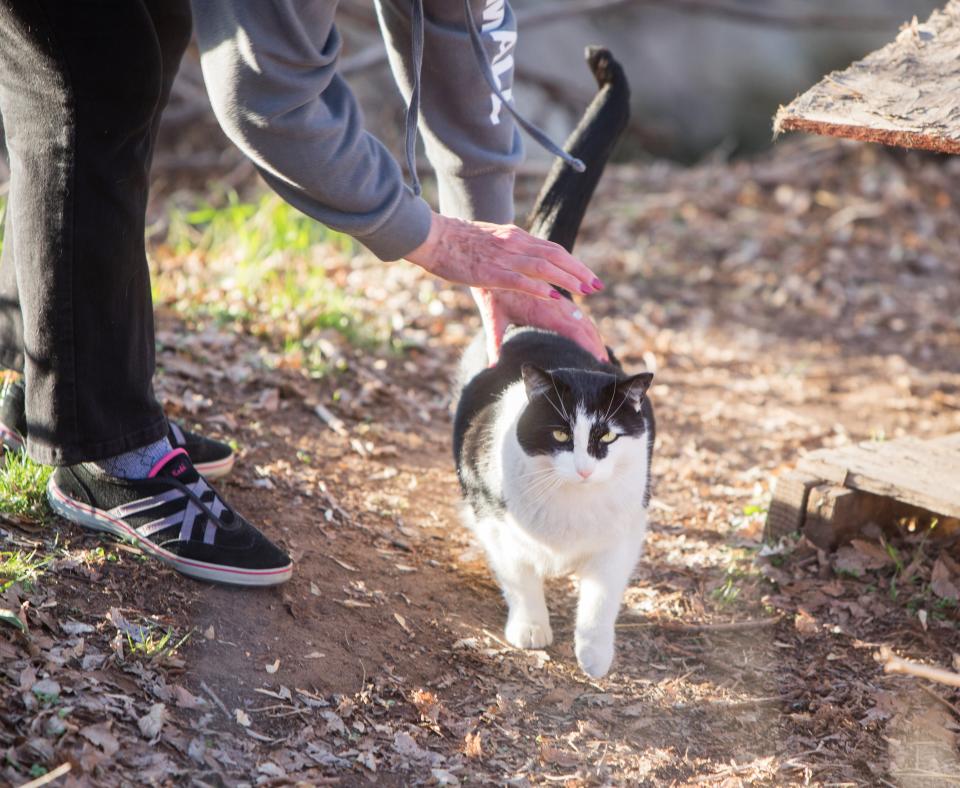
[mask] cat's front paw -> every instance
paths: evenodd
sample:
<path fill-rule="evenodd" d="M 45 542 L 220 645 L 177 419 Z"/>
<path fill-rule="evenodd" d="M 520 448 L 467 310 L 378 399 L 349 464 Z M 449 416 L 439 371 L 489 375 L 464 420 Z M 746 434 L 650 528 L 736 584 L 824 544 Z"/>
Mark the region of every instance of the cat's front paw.
<path fill-rule="evenodd" d="M 582 635 L 578 633 L 575 637 L 575 652 L 579 665 L 584 672 L 593 678 L 601 678 L 609 671 L 614 655 L 614 640 L 612 636 L 607 637 L 594 635 Z"/>
<path fill-rule="evenodd" d="M 539 621 L 518 617 L 509 617 L 505 630 L 505 636 L 508 643 L 514 647 L 526 649 L 539 649 L 549 645 L 553 642 L 553 633 L 548 620 Z"/>

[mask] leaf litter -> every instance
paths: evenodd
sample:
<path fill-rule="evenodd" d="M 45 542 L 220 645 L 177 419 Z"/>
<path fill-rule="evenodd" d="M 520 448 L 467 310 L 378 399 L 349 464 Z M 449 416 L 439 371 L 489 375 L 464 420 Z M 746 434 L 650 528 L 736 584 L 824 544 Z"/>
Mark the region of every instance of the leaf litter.
<path fill-rule="evenodd" d="M 323 256 L 326 280 L 356 293 L 360 318 L 390 325 L 388 346 L 360 347 L 338 331 L 323 335 L 323 355 L 340 366 L 319 372 L 265 319 L 223 325 L 159 309 L 159 392 L 173 417 L 239 444 L 238 466 L 221 489 L 299 562 L 293 581 L 281 590 L 241 593 L 182 580 L 170 570 L 56 521 L 18 531 L 60 555 L 34 583 L 9 585 L 0 600 L 12 625 L 0 627 L 0 739 L 6 754 L 0 778 L 15 784 L 70 763 L 69 778 L 105 784 L 195 781 L 206 784 L 366 783 L 390 777 L 402 784 L 770 784 L 883 783 L 949 784 L 957 772 L 958 690 L 884 672 L 876 657 L 883 645 L 914 662 L 950 670 L 960 661 L 958 543 L 928 527 L 869 529 L 831 554 L 802 539 L 761 552 L 762 513 L 775 477 L 810 449 L 907 434 L 926 437 L 960 430 L 960 237 L 956 162 L 837 144 L 786 144 L 755 161 L 680 169 L 662 163 L 613 167 L 601 185 L 578 250 L 610 285 L 588 304 L 628 368 L 655 367 L 659 433 L 654 465 L 655 497 L 649 546 L 626 595 L 613 673 L 596 683 L 579 674 L 572 651 L 573 588 L 563 580 L 549 587 L 557 642 L 544 652 L 524 654 L 503 645 L 500 593 L 456 517 L 456 484 L 449 461 L 448 383 L 458 353 L 478 328 L 469 300 L 407 267 L 332 248 Z M 155 250 L 160 276 L 202 277 L 202 270 L 170 250 Z M 174 633 L 172 647 L 154 658 L 143 648 L 159 633 Z M 177 643 L 191 625 L 204 636 Z M 216 386 L 220 373 L 236 386 Z"/>

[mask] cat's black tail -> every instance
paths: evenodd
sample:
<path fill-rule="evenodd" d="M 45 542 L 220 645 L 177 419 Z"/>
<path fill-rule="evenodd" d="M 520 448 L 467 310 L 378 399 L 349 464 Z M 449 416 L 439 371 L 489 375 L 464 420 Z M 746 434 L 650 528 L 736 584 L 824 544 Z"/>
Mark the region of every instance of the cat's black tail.
<path fill-rule="evenodd" d="M 585 172 L 579 173 L 560 160 L 556 161 L 540 191 L 530 217 L 529 230 L 535 236 L 553 241 L 572 251 L 581 222 L 608 158 L 629 120 L 630 112 L 630 99 L 629 88 L 623 69 L 606 48 L 590 46 L 586 52 L 586 58 L 600 89 L 564 146 L 567 151 L 584 162 L 586 166 Z"/>

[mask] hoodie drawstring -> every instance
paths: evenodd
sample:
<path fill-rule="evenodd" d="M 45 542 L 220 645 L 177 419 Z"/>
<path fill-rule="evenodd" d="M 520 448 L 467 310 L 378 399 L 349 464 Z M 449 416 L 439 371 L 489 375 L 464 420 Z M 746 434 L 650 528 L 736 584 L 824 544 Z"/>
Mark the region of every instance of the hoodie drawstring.
<path fill-rule="evenodd" d="M 581 160 L 572 156 L 555 143 L 540 129 L 517 112 L 510 101 L 505 98 L 494 75 L 478 28 L 474 18 L 470 0 L 464 0 L 465 20 L 476 62 L 487 84 L 520 126 L 542 147 L 565 162 L 577 172 L 584 172 L 586 168 Z M 421 77 L 424 43 L 424 19 L 423 0 L 413 0 L 411 27 L 411 52 L 413 71 L 413 87 L 405 119 L 405 149 L 407 166 L 411 176 L 411 184 L 414 194 L 421 195 L 421 187 L 416 168 L 416 146 L 421 90 Z"/>
<path fill-rule="evenodd" d="M 416 168 L 416 147 L 421 87 L 421 76 L 424 42 L 424 21 L 423 0 L 413 0 L 411 35 L 411 53 L 413 69 L 413 87 L 405 119 L 405 134 L 406 162 L 411 178 L 411 183 L 414 194 L 420 197 L 421 187 Z"/>

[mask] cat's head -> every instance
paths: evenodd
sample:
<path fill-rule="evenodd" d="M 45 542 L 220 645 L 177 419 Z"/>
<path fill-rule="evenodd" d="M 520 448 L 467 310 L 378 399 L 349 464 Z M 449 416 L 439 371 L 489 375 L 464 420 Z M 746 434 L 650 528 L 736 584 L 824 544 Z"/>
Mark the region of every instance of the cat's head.
<path fill-rule="evenodd" d="M 642 404 L 653 377 L 652 373 L 642 373 L 623 379 L 604 372 L 569 369 L 547 371 L 530 364 L 524 364 L 522 370 L 528 401 L 517 423 L 517 439 L 522 450 L 536 461 L 544 473 L 569 484 L 595 484 L 619 478 L 636 470 L 647 458 L 648 427 Z"/>

